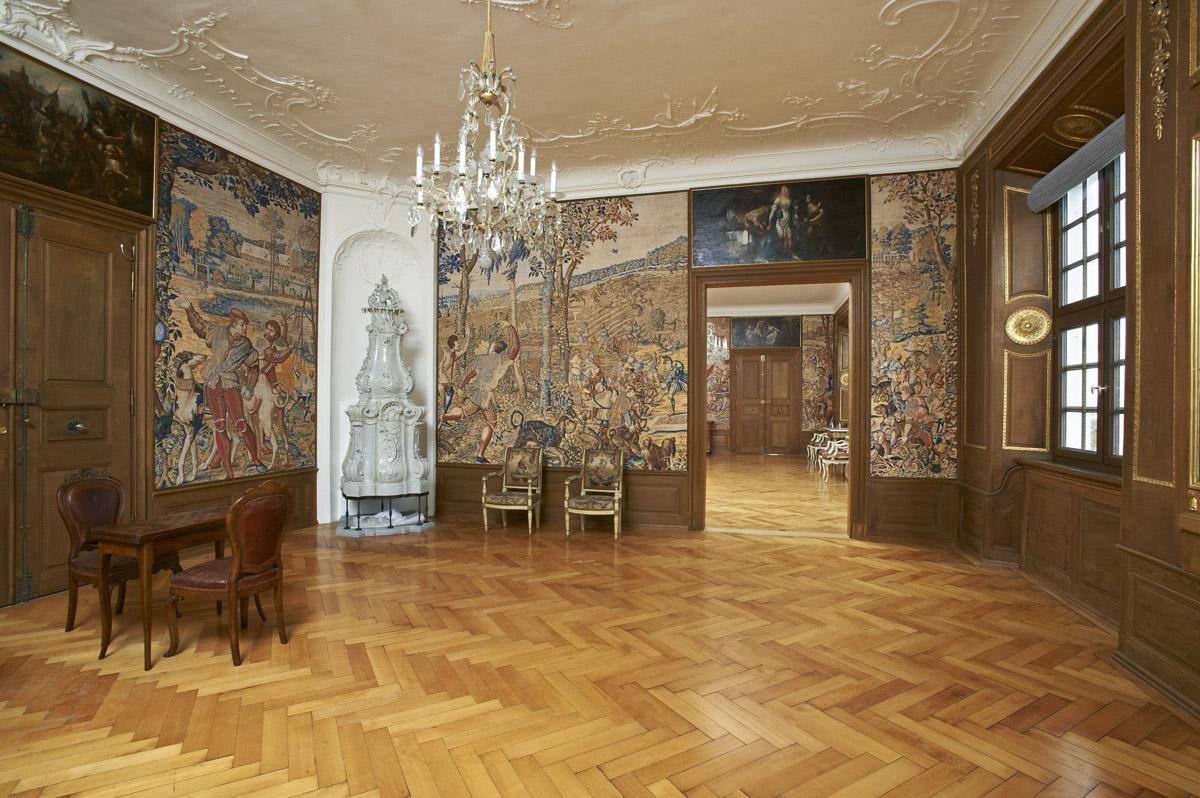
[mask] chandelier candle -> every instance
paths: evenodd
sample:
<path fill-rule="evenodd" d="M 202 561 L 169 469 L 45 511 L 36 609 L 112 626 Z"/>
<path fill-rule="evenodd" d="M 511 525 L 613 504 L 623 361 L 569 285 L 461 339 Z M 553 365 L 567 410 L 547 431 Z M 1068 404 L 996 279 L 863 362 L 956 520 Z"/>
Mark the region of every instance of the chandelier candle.
<path fill-rule="evenodd" d="M 481 63 L 472 60 L 460 75 L 460 98 L 467 103 L 459 127 L 457 169 L 442 169 L 440 132 L 434 138 L 431 164 L 425 161 L 423 145 L 417 146 L 414 178 L 415 201 L 410 204 L 408 219 L 413 236 L 424 217 L 429 222 L 431 235 L 442 234 L 444 247 L 467 257 L 475 257 L 489 250 L 495 255 L 511 247 L 518 238 L 537 239 L 558 229 L 557 165 L 553 162 L 548 183 L 537 177 L 537 150 L 531 152 L 527 176 L 525 168 L 526 142 L 521 132 L 524 128 L 514 115 L 514 75 L 509 67 L 497 70 L 490 1 Z M 487 132 L 486 146 L 483 137 L 485 128 Z"/>

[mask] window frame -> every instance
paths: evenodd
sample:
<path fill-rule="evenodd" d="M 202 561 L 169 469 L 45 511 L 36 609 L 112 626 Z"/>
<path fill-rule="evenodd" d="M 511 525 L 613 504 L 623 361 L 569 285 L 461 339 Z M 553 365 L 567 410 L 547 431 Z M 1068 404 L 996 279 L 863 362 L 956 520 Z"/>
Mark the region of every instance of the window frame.
<path fill-rule="evenodd" d="M 1124 243 L 1118 245 L 1114 240 L 1117 230 L 1114 216 L 1117 203 L 1127 198 L 1128 174 L 1125 178 L 1126 193 L 1117 193 L 1116 164 L 1122 160 L 1118 158 L 1097 172 L 1100 177 L 1100 202 L 1099 293 L 1068 304 L 1061 304 L 1065 294 L 1065 230 L 1063 224 L 1065 197 L 1051 209 L 1055 234 L 1052 248 L 1055 291 L 1052 312 L 1053 343 L 1051 349 L 1053 381 L 1052 389 L 1051 454 L 1054 460 L 1119 472 L 1124 455 L 1114 453 L 1114 428 L 1117 409 L 1114 403 L 1114 379 L 1116 367 L 1128 357 L 1128 327 L 1126 323 L 1125 358 L 1116 357 L 1114 335 L 1116 321 L 1125 316 L 1127 273 L 1124 285 L 1114 287 L 1117 250 L 1128 246 L 1127 214 L 1122 227 L 1125 233 Z M 1085 326 L 1091 323 L 1099 324 L 1099 384 L 1101 388 L 1096 409 L 1098 416 L 1096 453 L 1063 446 L 1064 384 L 1063 349 L 1066 330 Z M 1084 232 L 1083 259 L 1087 261 L 1086 227 Z M 1122 430 L 1122 443 L 1128 443 L 1127 430 Z"/>

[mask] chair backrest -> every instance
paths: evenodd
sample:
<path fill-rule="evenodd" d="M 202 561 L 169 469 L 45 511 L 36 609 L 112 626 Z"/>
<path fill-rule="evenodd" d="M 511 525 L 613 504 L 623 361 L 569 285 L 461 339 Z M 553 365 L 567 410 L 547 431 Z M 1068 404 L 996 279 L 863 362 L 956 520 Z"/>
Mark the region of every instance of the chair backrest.
<path fill-rule="evenodd" d="M 531 446 L 525 447 L 510 447 L 506 448 L 503 475 L 503 490 L 527 490 L 531 488 L 535 492 L 540 492 L 542 481 L 543 459 L 543 447 Z"/>
<path fill-rule="evenodd" d="M 267 481 L 246 492 L 233 502 L 226 516 L 226 526 L 233 551 L 233 573 L 235 577 L 248 573 L 258 573 L 278 567 L 283 535 L 287 528 L 292 512 L 292 495 L 288 488 L 276 481 Z"/>
<path fill-rule="evenodd" d="M 617 449 L 587 449 L 584 453 L 582 469 L 582 492 L 616 493 L 621 487 L 623 476 L 623 454 Z"/>
<path fill-rule="evenodd" d="M 128 492 L 125 486 L 107 472 L 88 469 L 83 469 L 68 476 L 58 488 L 56 498 L 59 512 L 70 536 L 72 559 L 82 549 L 95 548 L 95 543 L 90 540 L 89 533 L 91 529 L 121 522 L 128 502 Z"/>
<path fill-rule="evenodd" d="M 829 456 L 833 458 L 843 458 L 849 456 L 849 441 L 843 439 L 833 443 Z"/>

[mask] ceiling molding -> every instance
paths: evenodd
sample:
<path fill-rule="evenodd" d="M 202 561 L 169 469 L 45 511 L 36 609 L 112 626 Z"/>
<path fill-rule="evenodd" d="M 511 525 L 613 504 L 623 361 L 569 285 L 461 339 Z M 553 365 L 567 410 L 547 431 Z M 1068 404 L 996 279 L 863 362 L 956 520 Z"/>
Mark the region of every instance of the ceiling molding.
<path fill-rule="evenodd" d="M 519 13 L 527 19 L 549 29 L 565 30 L 571 28 L 575 23 L 564 15 L 566 10 L 572 0 L 493 0 L 493 6 L 497 9 Z M 487 0 L 460 0 L 460 2 L 469 5 L 484 5 Z"/>

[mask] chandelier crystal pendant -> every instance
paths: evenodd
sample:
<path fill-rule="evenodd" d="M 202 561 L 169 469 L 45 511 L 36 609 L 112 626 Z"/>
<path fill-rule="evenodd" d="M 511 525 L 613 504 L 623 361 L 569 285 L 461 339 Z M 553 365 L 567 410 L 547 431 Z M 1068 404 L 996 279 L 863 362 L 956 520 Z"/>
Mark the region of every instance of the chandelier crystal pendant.
<path fill-rule="evenodd" d="M 530 148 L 526 172 L 526 141 L 520 133 L 521 125 L 513 114 L 515 76 L 509 67 L 497 71 L 490 1 L 481 64 L 473 60 L 461 71 L 459 99 L 467 101 L 458 134 L 456 160 L 443 163 L 441 133 L 435 135 L 431 162 L 425 162 L 423 145 L 417 147 L 413 197 L 408 216 L 412 236 L 425 215 L 434 236 L 441 227 L 445 248 L 472 257 L 488 251 L 497 254 L 508 250 L 517 238 L 539 238 L 557 224 L 557 164 L 552 162 L 548 183 L 537 172 L 537 151 Z"/>

